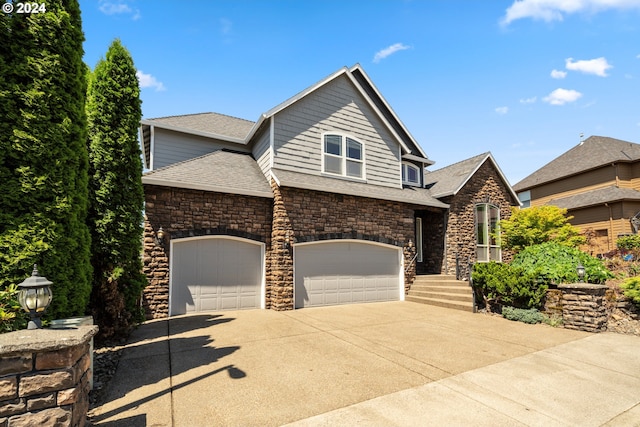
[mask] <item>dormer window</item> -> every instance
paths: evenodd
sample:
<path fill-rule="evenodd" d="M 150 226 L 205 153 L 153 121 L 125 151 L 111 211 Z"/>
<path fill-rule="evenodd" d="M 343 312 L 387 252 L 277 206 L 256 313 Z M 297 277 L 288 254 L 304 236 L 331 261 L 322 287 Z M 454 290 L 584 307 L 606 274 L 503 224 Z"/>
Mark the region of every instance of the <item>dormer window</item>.
<path fill-rule="evenodd" d="M 349 177 L 360 178 L 364 178 L 364 161 L 363 144 L 350 137 L 338 134 L 325 134 L 323 146 L 323 172 L 338 175 Z"/>
<path fill-rule="evenodd" d="M 418 167 L 413 164 L 409 163 L 402 163 L 402 180 L 403 184 L 416 186 L 420 186 L 420 171 Z"/>

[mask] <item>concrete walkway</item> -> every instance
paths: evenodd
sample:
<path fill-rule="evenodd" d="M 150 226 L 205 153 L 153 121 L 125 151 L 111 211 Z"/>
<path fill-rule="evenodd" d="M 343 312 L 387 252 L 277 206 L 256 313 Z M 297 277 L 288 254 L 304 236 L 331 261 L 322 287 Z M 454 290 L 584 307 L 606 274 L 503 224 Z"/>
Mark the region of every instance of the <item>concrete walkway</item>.
<path fill-rule="evenodd" d="M 437 308 L 409 302 L 393 302 L 308 309 L 286 312 L 259 310 L 210 313 L 147 323 L 133 333 L 108 392 L 106 403 L 91 412 L 93 426 L 277 426 L 287 424 L 302 426 L 358 425 L 365 426 L 459 425 L 464 426 L 549 426 L 640 426 L 640 337 L 606 333 L 594 334 L 513 322 L 496 317 Z"/>

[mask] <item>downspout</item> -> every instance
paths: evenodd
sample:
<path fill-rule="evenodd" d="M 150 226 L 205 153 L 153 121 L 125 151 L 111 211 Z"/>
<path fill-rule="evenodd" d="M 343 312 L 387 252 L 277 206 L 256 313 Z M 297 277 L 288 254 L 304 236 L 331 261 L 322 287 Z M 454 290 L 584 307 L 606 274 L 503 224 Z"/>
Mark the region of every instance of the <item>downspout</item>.
<path fill-rule="evenodd" d="M 609 252 L 611 249 L 611 242 L 613 235 L 613 227 L 612 210 L 611 206 L 607 203 L 605 203 L 605 206 L 608 207 L 609 211 L 609 230 L 607 242 L 607 248 Z"/>

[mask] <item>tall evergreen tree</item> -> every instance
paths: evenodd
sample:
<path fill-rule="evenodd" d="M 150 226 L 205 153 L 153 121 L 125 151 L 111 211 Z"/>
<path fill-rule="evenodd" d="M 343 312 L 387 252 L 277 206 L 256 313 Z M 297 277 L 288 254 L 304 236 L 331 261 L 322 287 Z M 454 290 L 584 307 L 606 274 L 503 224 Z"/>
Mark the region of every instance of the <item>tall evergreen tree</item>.
<path fill-rule="evenodd" d="M 47 0 L 45 13 L 20 14 L 14 13 L 0 13 L 0 77 L 0 230 L 0 286 L 20 282 L 30 275 L 34 262 L 38 264 L 40 273 L 53 282 L 53 302 L 47 313 L 50 318 L 86 314 L 91 288 L 90 237 L 86 221 L 88 197 L 88 158 L 86 146 L 86 118 L 85 114 L 86 68 L 82 61 L 84 40 L 79 6 L 77 0 Z"/>
<path fill-rule="evenodd" d="M 138 141 L 138 128 L 142 116 L 139 84 L 131 55 L 119 40 L 115 40 L 108 49 L 105 59 L 99 61 L 90 77 L 87 99 L 87 114 L 89 127 L 90 195 L 89 224 L 92 235 L 92 264 L 94 269 L 92 297 L 92 312 L 104 337 L 123 334 L 135 322 L 141 320 L 139 301 L 146 279 L 142 272 L 141 252 L 142 246 L 144 196 L 141 180 L 142 171 L 141 152 Z"/>

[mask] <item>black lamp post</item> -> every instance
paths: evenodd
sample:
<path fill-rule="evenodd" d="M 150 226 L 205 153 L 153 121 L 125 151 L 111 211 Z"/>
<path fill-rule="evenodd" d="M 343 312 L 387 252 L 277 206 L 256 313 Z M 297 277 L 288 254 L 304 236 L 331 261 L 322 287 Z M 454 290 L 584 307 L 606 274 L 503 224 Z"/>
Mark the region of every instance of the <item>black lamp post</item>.
<path fill-rule="evenodd" d="M 51 302 L 52 298 L 52 292 L 50 287 L 53 283 L 38 274 L 37 265 L 34 264 L 34 268 L 31 276 L 18 285 L 18 299 L 21 306 L 30 315 L 31 319 L 28 324 L 27 329 L 38 329 L 42 327 L 41 319 L 40 318 Z"/>
<path fill-rule="evenodd" d="M 585 273 L 585 268 L 580 262 L 576 268 L 576 270 L 579 280 L 580 284 L 581 283 L 584 281 Z"/>

